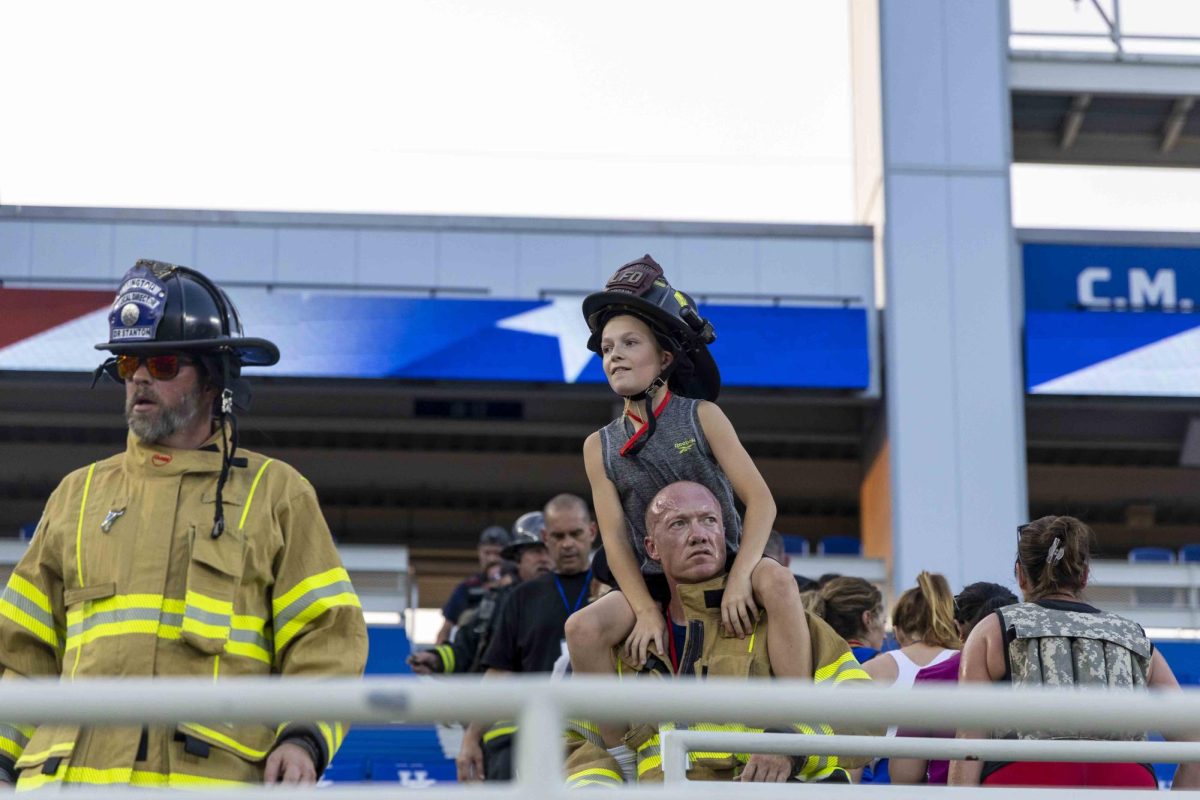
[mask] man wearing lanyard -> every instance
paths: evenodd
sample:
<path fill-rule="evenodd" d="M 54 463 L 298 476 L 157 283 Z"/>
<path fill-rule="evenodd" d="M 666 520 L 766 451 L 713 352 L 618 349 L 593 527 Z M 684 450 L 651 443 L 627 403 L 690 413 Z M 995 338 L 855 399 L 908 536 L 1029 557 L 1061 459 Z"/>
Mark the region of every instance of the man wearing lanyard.
<path fill-rule="evenodd" d="M 486 667 L 485 678 L 515 673 L 550 673 L 557 659 L 565 652 L 564 627 L 568 616 L 588 603 L 592 582 L 590 554 L 597 530 L 586 502 L 576 495 L 560 494 L 549 501 L 544 508 L 545 526 L 542 535 L 554 565 L 553 572 L 522 584 L 514 589 L 501 610 L 491 642 L 481 663 Z M 515 727 L 509 721 L 488 727 L 480 723 L 472 723 L 464 733 L 462 748 L 457 760 L 459 781 L 511 780 L 511 742 Z"/>

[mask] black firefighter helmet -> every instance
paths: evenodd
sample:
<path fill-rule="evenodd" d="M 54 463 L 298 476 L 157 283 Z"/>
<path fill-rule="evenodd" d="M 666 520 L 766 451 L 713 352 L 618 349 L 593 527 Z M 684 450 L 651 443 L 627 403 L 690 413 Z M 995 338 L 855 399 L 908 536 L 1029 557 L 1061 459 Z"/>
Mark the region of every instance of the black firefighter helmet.
<path fill-rule="evenodd" d="M 241 366 L 271 366 L 279 361 L 279 351 L 275 344 L 265 339 L 244 336 L 238 312 L 224 291 L 197 270 L 142 258 L 123 277 L 109 315 L 109 340 L 94 347 L 99 350 L 134 355 L 161 352 L 183 352 L 195 356 L 204 365 L 209 380 L 223 392 L 228 391 L 233 403 L 243 409 L 249 408 L 249 387 L 240 377 Z M 101 364 L 100 370 L 120 383 L 113 357 Z"/>
<path fill-rule="evenodd" d="M 212 413 L 222 437 L 222 468 L 217 484 L 212 537 L 220 536 L 224 528 L 222 492 L 232 466 L 245 464 L 245 459 L 237 459 L 238 430 L 234 407 L 249 409 L 250 388 L 241 375 L 242 366 L 272 366 L 280 360 L 278 347 L 268 340 L 244 336 L 237 310 L 223 290 L 197 270 L 158 261 L 141 259 L 123 277 L 109 315 L 109 340 L 94 347 L 115 354 L 96 369 L 96 380 L 102 373 L 122 383 L 116 366 L 117 356 L 183 352 L 199 361 L 210 384 L 219 390 Z M 226 442 L 227 422 L 231 438 Z"/>
<path fill-rule="evenodd" d="M 712 325 L 700 316 L 694 301 L 688 294 L 672 287 L 664 276 L 662 267 L 647 254 L 622 266 L 607 282 L 604 290 L 587 296 L 583 302 L 583 313 L 591 332 L 588 344 L 590 350 L 599 354 L 602 331 L 609 320 L 620 315 L 632 315 L 647 323 L 663 348 L 674 355 L 674 363 L 667 368 L 666 383 L 672 391 L 687 397 L 712 401 L 718 397 L 720 389 L 719 369 L 707 346 L 717 339 Z"/>

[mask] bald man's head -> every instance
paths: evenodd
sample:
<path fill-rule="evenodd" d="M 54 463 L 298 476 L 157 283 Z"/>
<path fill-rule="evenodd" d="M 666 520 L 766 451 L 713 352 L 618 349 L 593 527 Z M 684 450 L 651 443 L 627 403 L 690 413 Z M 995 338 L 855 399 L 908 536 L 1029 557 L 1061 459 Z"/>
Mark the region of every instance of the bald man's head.
<path fill-rule="evenodd" d="M 719 503 L 710 490 L 701 484 L 690 482 L 676 482 L 665 487 L 657 493 L 646 509 L 646 552 L 654 560 L 660 562 L 667 577 L 679 583 L 698 583 L 714 577 L 724 569 L 726 551 L 722 511 Z"/>

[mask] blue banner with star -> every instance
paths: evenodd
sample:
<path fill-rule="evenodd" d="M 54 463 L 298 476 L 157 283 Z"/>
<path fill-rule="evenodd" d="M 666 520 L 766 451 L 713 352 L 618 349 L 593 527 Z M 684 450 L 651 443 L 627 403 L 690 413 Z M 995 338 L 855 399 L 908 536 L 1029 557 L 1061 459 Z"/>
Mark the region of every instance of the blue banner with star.
<path fill-rule="evenodd" d="M 530 300 L 413 298 L 317 293 L 288 293 L 241 289 L 232 295 L 248 335 L 270 339 L 280 347 L 281 360 L 274 368 L 248 369 L 248 373 L 317 378 L 372 378 L 555 383 L 605 383 L 599 358 L 586 349 L 588 334 L 578 299 Z M 704 305 L 701 310 L 712 322 L 719 338 L 710 348 L 720 367 L 724 386 L 865 390 L 870 384 L 867 311 L 859 308 Z M 0 321 L 0 369 L 73 371 L 93 369 L 101 359 L 91 345 L 107 340 L 110 300 L 97 293 L 96 309 L 67 320 L 51 317 L 55 326 L 44 330 L 23 329 L 6 338 Z M 25 292 L 20 298 L 8 298 L 24 307 L 51 307 L 55 290 L 0 290 L 0 309 L 8 292 Z"/>

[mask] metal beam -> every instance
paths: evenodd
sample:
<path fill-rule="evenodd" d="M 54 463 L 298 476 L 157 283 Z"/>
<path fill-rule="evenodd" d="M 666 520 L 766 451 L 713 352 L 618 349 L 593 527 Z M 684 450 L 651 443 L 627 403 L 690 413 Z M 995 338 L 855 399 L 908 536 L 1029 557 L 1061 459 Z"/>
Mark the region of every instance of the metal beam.
<path fill-rule="evenodd" d="M 1195 103 L 1195 98 L 1191 97 L 1177 98 L 1164 126 L 1160 152 L 1167 153 L 1174 149 Z"/>
<path fill-rule="evenodd" d="M 1010 55 L 1010 91 L 1015 92 L 1024 91 L 1078 94 L 1086 93 L 1184 97 L 1200 94 L 1200 58 L 1180 56 L 1176 57 L 1126 56 L 1126 60 L 1118 62 L 1110 56 L 1082 53 L 1042 52 L 1015 52 Z"/>
<path fill-rule="evenodd" d="M 1091 104 L 1093 96 L 1089 93 L 1078 94 L 1073 98 L 1070 109 L 1065 118 L 1061 132 L 1059 146 L 1061 150 L 1069 150 L 1076 142 L 1087 111 Z"/>

